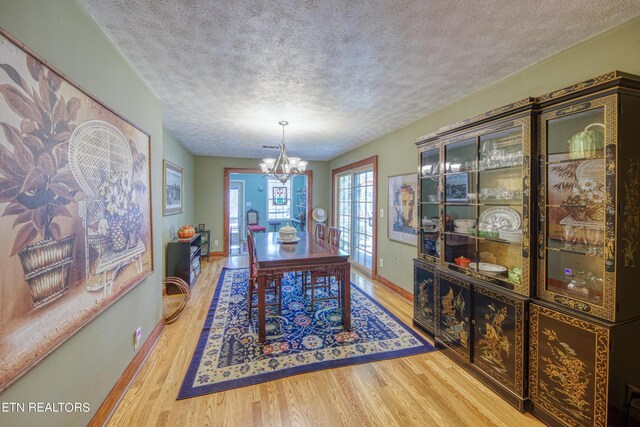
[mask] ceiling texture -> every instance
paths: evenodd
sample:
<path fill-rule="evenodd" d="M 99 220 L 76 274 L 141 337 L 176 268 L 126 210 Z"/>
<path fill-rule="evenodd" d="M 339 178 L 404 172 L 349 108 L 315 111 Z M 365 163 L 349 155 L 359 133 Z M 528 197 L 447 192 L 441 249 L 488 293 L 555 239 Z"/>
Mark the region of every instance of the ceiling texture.
<path fill-rule="evenodd" d="M 262 149 L 262 144 L 275 145 L 281 140 L 280 120 L 289 120 L 286 137 L 288 152 L 308 160 L 328 160 L 408 124 L 448 104 L 592 36 L 640 15 L 640 0 L 540 0 L 536 1 L 416 0 L 81 0 L 91 16 L 163 102 L 165 126 L 195 155 L 259 158 L 274 154 L 274 150 Z"/>

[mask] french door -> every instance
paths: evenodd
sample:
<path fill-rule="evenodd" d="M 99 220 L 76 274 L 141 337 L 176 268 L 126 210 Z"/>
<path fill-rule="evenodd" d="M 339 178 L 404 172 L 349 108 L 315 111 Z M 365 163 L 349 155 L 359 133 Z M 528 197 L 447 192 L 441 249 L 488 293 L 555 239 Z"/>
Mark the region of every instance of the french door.
<path fill-rule="evenodd" d="M 374 197 L 375 186 L 373 168 L 368 167 L 363 169 L 349 171 L 337 175 L 335 183 L 336 187 L 336 198 L 334 206 L 336 207 L 336 226 L 342 230 L 340 244 L 340 248 L 350 253 L 351 261 L 367 271 L 372 272 L 374 259 L 373 257 Z"/>

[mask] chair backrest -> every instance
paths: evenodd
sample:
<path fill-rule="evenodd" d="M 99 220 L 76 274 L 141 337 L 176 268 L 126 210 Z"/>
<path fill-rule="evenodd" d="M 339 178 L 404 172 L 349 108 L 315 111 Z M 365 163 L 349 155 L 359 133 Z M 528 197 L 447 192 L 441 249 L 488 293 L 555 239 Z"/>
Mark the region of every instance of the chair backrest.
<path fill-rule="evenodd" d="M 254 225 L 258 225 L 259 223 L 259 216 L 258 211 L 254 209 L 251 209 L 246 212 L 246 221 L 248 226 Z"/>
<path fill-rule="evenodd" d="M 326 238 L 326 225 L 322 223 L 316 223 L 315 229 L 315 233 L 314 235 L 316 239 L 321 240 L 325 240 Z"/>
<path fill-rule="evenodd" d="M 337 247 L 339 246 L 340 239 L 341 233 L 342 230 L 336 227 L 329 227 L 328 241 L 332 246 Z"/>
<path fill-rule="evenodd" d="M 250 276 L 251 278 L 254 274 L 254 246 L 255 248 L 254 242 L 254 238 L 253 234 L 250 229 L 249 231 L 248 229 L 247 240 L 247 246 L 249 257 L 249 267 Z"/>

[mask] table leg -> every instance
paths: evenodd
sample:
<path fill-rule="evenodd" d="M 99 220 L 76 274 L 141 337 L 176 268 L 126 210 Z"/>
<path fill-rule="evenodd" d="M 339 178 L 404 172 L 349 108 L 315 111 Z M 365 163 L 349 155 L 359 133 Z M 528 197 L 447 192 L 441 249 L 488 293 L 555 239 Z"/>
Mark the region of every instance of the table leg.
<path fill-rule="evenodd" d="M 257 282 L 258 280 L 258 341 L 262 343 L 266 338 L 266 297 L 266 275 L 258 275 Z"/>
<path fill-rule="evenodd" d="M 350 297 L 350 263 L 347 262 L 344 267 L 341 288 L 341 295 L 343 308 L 342 317 L 343 328 L 346 330 L 351 330 L 351 320 Z"/>

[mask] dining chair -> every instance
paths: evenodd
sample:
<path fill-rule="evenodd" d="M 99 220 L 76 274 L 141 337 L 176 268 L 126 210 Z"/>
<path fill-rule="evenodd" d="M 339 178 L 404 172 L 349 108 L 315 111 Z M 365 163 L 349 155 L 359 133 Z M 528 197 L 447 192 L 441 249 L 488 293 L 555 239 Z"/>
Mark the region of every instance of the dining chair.
<path fill-rule="evenodd" d="M 311 272 L 311 278 L 309 286 L 311 289 L 311 307 L 313 307 L 316 301 L 333 300 L 337 300 L 339 309 L 342 305 L 340 290 L 340 284 L 339 280 L 330 274 Z M 329 227 L 328 242 L 333 247 L 338 248 L 341 234 L 341 229 L 334 227 Z M 318 225 L 322 225 L 320 232 L 323 238 L 327 227 L 323 224 L 316 224 L 316 232 L 318 235 Z M 315 292 L 321 290 L 325 292 L 325 296 L 318 298 L 315 297 Z M 306 292 L 307 286 L 303 285 L 303 291 Z M 335 286 L 335 293 L 333 289 Z"/>
<path fill-rule="evenodd" d="M 257 280 L 258 274 L 258 269 L 257 260 L 255 254 L 255 242 L 253 233 L 250 229 L 248 232 L 247 242 L 249 255 L 249 267 L 248 290 L 248 316 L 250 320 L 252 318 L 253 302 L 253 297 L 258 289 L 258 284 Z M 273 298 L 271 302 L 265 302 L 265 307 L 275 306 L 279 315 L 281 312 L 282 301 L 281 286 L 281 282 L 279 278 L 268 281 L 266 291 L 267 294 L 272 294 Z"/>
<path fill-rule="evenodd" d="M 316 239 L 321 240 L 326 240 L 326 225 L 322 223 L 316 223 L 314 235 Z"/>
<path fill-rule="evenodd" d="M 330 227 L 329 229 L 328 238 L 328 242 L 333 246 L 337 248 L 339 245 L 341 233 L 342 230 L 336 227 Z"/>
<path fill-rule="evenodd" d="M 267 227 L 259 225 L 259 215 L 258 211 L 254 209 L 251 209 L 246 212 L 246 220 L 247 228 L 253 232 L 265 232 Z"/>
<path fill-rule="evenodd" d="M 309 285 L 311 281 L 311 271 L 301 271 L 296 273 L 296 279 L 300 278 L 302 286 L 302 295 L 306 294 Z M 316 240 L 326 241 L 326 225 L 323 223 L 316 223 L 314 231 L 314 236 Z"/>

